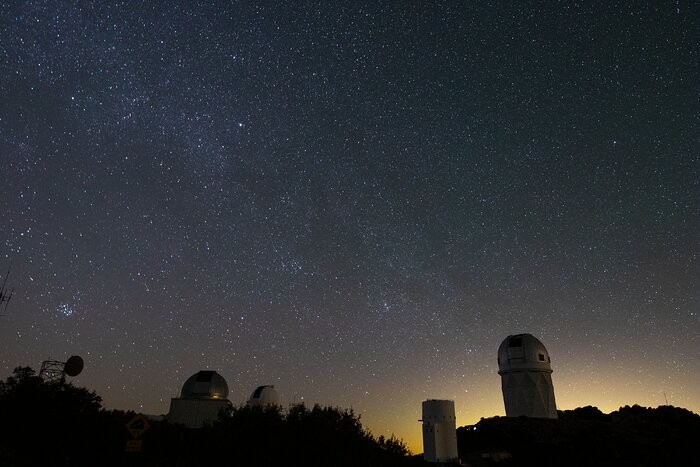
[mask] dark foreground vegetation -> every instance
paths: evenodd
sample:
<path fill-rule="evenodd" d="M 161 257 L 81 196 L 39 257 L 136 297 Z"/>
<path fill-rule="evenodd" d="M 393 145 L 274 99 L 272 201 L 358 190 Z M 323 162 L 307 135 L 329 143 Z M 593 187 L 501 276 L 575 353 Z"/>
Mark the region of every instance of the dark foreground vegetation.
<path fill-rule="evenodd" d="M 585 407 L 567 411 L 559 411 L 559 420 L 496 417 L 482 420 L 475 426 L 458 428 L 457 432 L 460 458 L 474 467 L 489 465 L 508 466 L 668 466 L 699 465 L 700 416 L 685 409 L 668 406 L 662 406 L 654 409 L 635 406 L 626 406 L 607 415 L 594 407 Z"/>
<path fill-rule="evenodd" d="M 279 408 L 260 409 L 232 408 L 210 427 L 194 430 L 156 420 L 142 436 L 143 450 L 139 453 L 125 453 L 126 442 L 132 438 L 125 426 L 136 413 L 103 410 L 98 394 L 68 384 L 43 382 L 31 368 L 15 368 L 14 375 L 0 382 L 0 467 L 59 466 L 195 466 L 204 465 L 231 466 L 425 466 L 420 456 L 410 456 L 404 444 L 395 438 L 376 438 L 362 428 L 358 417 L 350 411 L 327 407 L 295 405 L 286 410 Z M 559 420 L 496 417 L 482 420 L 475 426 L 458 428 L 457 433 L 460 458 L 470 466 L 666 466 L 697 465 L 700 416 L 684 409 L 667 406 L 650 409 L 633 405 L 605 415 L 593 406 L 559 413 Z"/>
<path fill-rule="evenodd" d="M 202 465 L 235 466 L 404 466 L 423 465 L 422 459 L 411 456 L 403 443 L 395 438 L 374 437 L 360 425 L 359 417 L 350 411 L 318 406 L 307 408 L 303 404 L 295 405 L 284 411 L 280 408 L 259 409 L 233 408 L 210 427 L 194 430 L 162 422 L 151 422 L 150 428 L 142 434 L 143 451 L 139 453 L 125 453 L 125 444 L 131 437 L 125 426 L 134 416 L 133 412 L 109 411 L 102 409 L 100 397 L 93 392 L 67 384 L 43 382 L 31 368 L 16 368 L 13 376 L 0 384 L 0 467 L 51 466 L 198 466 Z"/>

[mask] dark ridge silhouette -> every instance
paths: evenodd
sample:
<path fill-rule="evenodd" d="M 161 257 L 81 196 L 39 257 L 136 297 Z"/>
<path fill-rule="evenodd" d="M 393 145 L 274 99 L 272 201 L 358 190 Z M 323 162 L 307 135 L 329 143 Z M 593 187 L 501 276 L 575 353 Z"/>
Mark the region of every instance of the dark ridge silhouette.
<path fill-rule="evenodd" d="M 661 406 L 657 408 L 646 408 L 635 405 L 623 407 L 609 414 L 605 414 L 598 409 L 590 406 L 558 412 L 559 420 L 501 417 L 483 419 L 475 425 L 457 428 L 458 448 L 462 460 L 475 467 L 495 464 L 501 466 L 652 466 L 695 465 L 698 457 L 695 445 L 700 437 L 700 416 L 688 410 L 671 406 Z"/>

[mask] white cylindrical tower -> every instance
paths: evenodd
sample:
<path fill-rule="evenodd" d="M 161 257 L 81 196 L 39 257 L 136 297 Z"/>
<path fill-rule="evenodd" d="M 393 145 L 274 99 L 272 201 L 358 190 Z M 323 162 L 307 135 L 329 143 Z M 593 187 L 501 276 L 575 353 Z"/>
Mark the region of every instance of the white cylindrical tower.
<path fill-rule="evenodd" d="M 458 462 L 458 457 L 456 431 L 456 422 L 454 401 L 448 400 L 436 400 L 430 399 L 422 403 L 423 442 L 424 448 L 424 460 L 429 462 L 450 463 Z"/>
<path fill-rule="evenodd" d="M 498 351 L 499 374 L 502 379 L 502 389 L 506 412 L 506 416 L 513 417 L 523 416 L 538 418 L 557 418 L 557 414 L 552 379 L 551 359 L 544 345 L 536 338 L 528 333 L 508 336 L 501 344 Z"/>
<path fill-rule="evenodd" d="M 264 385 L 256 388 L 247 402 L 248 407 L 267 406 L 275 406 L 280 405 L 278 392 L 273 385 Z"/>

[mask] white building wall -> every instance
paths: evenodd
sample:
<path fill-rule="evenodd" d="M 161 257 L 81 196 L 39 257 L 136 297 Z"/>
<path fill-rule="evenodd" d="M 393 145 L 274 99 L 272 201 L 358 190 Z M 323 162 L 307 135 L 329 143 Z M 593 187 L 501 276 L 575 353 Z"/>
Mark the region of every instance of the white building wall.
<path fill-rule="evenodd" d="M 229 400 L 205 399 L 189 399 L 173 398 L 171 401 L 170 411 L 167 417 L 168 423 L 176 423 L 183 424 L 189 428 L 200 428 L 206 424 L 217 420 L 219 411 L 226 408 L 229 404 Z"/>
<path fill-rule="evenodd" d="M 424 448 L 424 460 L 429 462 L 450 463 L 458 461 L 456 430 L 456 422 L 454 402 L 449 400 L 427 400 L 422 403 L 423 440 Z"/>
<path fill-rule="evenodd" d="M 502 389 L 504 397 L 506 416 L 524 416 L 536 418 L 557 418 L 557 412 L 551 374 L 537 371 L 519 371 L 502 375 Z"/>

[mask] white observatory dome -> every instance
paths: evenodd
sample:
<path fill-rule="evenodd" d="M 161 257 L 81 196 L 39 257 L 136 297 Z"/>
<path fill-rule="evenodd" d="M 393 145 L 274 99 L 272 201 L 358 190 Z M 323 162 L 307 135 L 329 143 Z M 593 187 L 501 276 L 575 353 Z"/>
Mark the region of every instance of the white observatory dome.
<path fill-rule="evenodd" d="M 551 360 L 547 350 L 543 344 L 536 338 L 530 334 L 518 334 L 509 336 L 502 342 L 498 350 L 498 356 L 499 374 L 525 369 L 531 369 L 552 373 Z"/>
<path fill-rule="evenodd" d="M 247 403 L 248 407 L 264 406 L 275 405 L 279 405 L 279 395 L 277 391 L 273 385 L 263 385 L 255 389 Z"/>
<path fill-rule="evenodd" d="M 217 399 L 226 400 L 229 393 L 229 389 L 225 379 L 215 371 L 205 370 L 197 373 L 188 378 L 182 387 L 181 396 L 182 399 Z"/>

